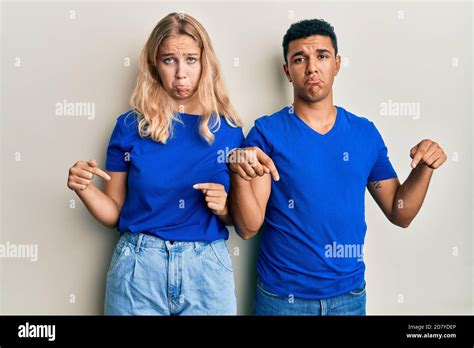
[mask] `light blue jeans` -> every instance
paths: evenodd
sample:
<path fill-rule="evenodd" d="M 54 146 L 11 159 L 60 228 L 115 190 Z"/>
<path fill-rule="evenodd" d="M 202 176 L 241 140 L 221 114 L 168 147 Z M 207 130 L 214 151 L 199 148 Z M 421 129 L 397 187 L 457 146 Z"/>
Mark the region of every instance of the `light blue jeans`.
<path fill-rule="evenodd" d="M 106 315 L 236 315 L 236 302 L 232 264 L 225 240 L 221 239 L 213 242 L 197 242 L 165 241 L 157 237 L 145 234 L 134 234 L 126 232 L 122 234 L 114 251 L 107 274 L 105 302 L 104 309 Z"/>
<path fill-rule="evenodd" d="M 366 285 L 365 280 L 355 289 L 345 294 L 326 299 L 316 300 L 310 300 L 285 296 L 281 296 L 273 293 L 266 289 L 260 280 L 258 280 L 254 303 L 254 314 L 272 316 L 281 315 L 285 316 L 296 315 L 331 316 L 366 316 Z"/>

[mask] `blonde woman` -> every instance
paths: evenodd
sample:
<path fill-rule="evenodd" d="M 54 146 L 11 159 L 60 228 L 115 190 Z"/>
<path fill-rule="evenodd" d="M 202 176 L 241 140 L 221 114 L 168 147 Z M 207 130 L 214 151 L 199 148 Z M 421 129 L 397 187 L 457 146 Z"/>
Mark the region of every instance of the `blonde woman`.
<path fill-rule="evenodd" d="M 233 109 L 224 88 L 219 65 L 207 32 L 197 20 L 188 15 L 171 13 L 159 21 L 149 37 L 141 54 L 139 77 L 131 99 L 131 110 L 118 117 L 108 145 L 105 171 L 99 169 L 95 160 L 77 162 L 69 171 L 68 187 L 75 191 L 95 218 L 109 228 L 117 228 L 121 234 L 107 271 L 105 315 L 232 315 L 236 313 L 236 304 L 232 266 L 226 243 L 228 232 L 225 226 L 232 223 L 227 204 L 227 194 L 230 182 L 224 156 L 231 149 L 240 146 L 243 140 L 242 126 Z M 97 188 L 91 181 L 95 174 L 106 180 L 104 192 Z"/>

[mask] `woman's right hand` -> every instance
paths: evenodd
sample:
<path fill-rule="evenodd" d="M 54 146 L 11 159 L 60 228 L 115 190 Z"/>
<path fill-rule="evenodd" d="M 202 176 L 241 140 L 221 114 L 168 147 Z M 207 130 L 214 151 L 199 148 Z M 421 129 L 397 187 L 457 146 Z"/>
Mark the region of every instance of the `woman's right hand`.
<path fill-rule="evenodd" d="M 81 191 L 87 189 L 92 180 L 95 174 L 99 176 L 105 180 L 109 181 L 112 178 L 105 172 L 97 167 L 97 162 L 93 159 L 88 161 L 79 161 L 74 164 L 69 170 L 68 180 L 67 185 L 69 189 L 76 191 Z"/>

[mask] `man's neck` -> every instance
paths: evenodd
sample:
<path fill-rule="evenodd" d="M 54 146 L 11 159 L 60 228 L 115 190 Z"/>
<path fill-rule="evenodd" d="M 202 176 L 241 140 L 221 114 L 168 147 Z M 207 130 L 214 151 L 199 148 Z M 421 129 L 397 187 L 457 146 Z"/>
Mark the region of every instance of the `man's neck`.
<path fill-rule="evenodd" d="M 332 96 L 328 96 L 328 97 L 320 101 L 316 102 L 308 102 L 301 99 L 295 98 L 294 103 L 293 103 L 295 112 L 297 115 L 309 124 L 322 125 L 332 124 L 336 117 L 336 112 L 335 108 L 333 104 Z"/>

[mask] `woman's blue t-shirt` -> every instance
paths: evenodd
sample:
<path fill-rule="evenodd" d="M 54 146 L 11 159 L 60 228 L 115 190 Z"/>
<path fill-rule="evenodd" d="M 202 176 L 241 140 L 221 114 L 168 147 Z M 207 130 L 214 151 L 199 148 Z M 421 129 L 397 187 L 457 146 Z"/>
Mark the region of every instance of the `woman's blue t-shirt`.
<path fill-rule="evenodd" d="M 173 121 L 173 134 L 164 145 L 149 138 L 140 138 L 136 113 L 132 110 L 119 116 L 111 136 L 107 151 L 106 170 L 114 172 L 128 172 L 127 194 L 120 215 L 117 229 L 121 232 L 144 233 L 153 235 L 165 240 L 188 241 L 211 241 L 228 238 L 228 231 L 224 224 L 207 206 L 202 191 L 192 187 L 196 183 L 218 183 L 224 185 L 227 193 L 229 191 L 230 179 L 225 160 L 228 152 L 235 147 L 240 147 L 243 140 L 242 128 L 230 126 L 222 115 L 220 118 L 220 127 L 210 128 L 216 138 L 210 146 L 200 135 L 198 129 L 201 116 L 182 113 L 177 114 L 183 123 Z M 210 126 L 214 123 L 211 117 Z"/>

